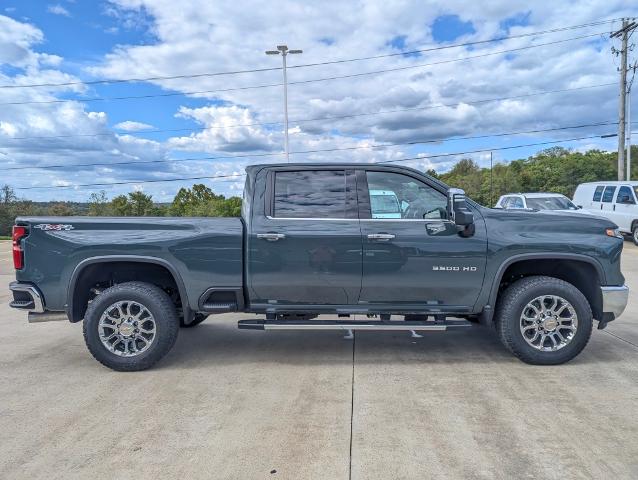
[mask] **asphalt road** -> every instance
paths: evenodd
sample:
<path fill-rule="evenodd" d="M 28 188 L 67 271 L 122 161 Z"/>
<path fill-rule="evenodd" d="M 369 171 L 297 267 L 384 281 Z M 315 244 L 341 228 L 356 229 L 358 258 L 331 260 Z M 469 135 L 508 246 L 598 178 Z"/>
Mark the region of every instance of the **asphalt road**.
<path fill-rule="evenodd" d="M 406 333 L 358 332 L 354 341 L 344 340 L 338 332 L 265 332 L 236 330 L 237 314 L 211 318 L 195 329 L 182 330 L 176 346 L 165 360 L 150 371 L 124 374 L 110 371 L 94 361 L 84 346 L 80 325 L 65 322 L 27 324 L 26 315 L 8 309 L 8 282 L 13 278 L 9 242 L 0 242 L 0 479 L 6 479 L 344 479 L 467 479 L 638 478 L 638 249 L 626 241 L 622 267 L 632 291 L 628 311 L 604 331 L 595 330 L 587 349 L 571 363 L 556 367 L 527 366 L 506 353 L 490 330 L 478 326 L 463 331 L 427 334 L 421 339 L 413 339 Z"/>

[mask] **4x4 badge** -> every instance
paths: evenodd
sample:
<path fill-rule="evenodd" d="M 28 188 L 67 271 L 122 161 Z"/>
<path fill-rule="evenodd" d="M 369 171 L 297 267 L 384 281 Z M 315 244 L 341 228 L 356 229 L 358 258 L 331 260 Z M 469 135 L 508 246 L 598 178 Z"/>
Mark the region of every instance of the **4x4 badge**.
<path fill-rule="evenodd" d="M 67 224 L 37 224 L 39 225 L 35 225 L 31 228 L 38 229 L 45 231 L 66 231 L 74 229 L 73 225 Z"/>

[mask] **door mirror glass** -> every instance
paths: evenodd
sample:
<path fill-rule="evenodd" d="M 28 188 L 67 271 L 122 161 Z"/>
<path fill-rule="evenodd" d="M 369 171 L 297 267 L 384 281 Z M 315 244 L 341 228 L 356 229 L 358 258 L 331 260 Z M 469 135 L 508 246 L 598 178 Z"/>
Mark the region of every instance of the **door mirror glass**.
<path fill-rule="evenodd" d="M 448 192 L 448 206 L 450 217 L 457 226 L 465 228 L 468 227 L 474 223 L 473 215 L 466 201 L 465 193 L 462 189 L 451 188 Z"/>

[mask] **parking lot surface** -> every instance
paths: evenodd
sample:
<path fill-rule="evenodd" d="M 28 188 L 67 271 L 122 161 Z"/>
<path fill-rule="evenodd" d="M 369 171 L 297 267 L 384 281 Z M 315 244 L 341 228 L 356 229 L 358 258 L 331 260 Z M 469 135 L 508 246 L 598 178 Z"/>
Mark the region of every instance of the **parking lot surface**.
<path fill-rule="evenodd" d="M 585 351 L 568 365 L 549 367 L 527 366 L 508 354 L 489 329 L 477 326 L 461 331 L 429 333 L 415 340 L 407 333 L 358 332 L 354 340 L 345 340 L 339 332 L 261 332 L 236 329 L 237 314 L 212 317 L 198 327 L 181 331 L 175 349 L 151 371 L 131 373 L 112 372 L 94 361 L 84 346 L 81 325 L 64 322 L 27 324 L 26 314 L 10 310 L 8 284 L 13 278 L 9 242 L 0 242 L 0 479 L 148 479 L 169 478 L 200 479 L 390 479 L 457 478 L 469 479 L 638 478 L 638 249 L 626 241 L 622 268 L 631 291 L 627 312 L 604 331 L 595 330 Z"/>

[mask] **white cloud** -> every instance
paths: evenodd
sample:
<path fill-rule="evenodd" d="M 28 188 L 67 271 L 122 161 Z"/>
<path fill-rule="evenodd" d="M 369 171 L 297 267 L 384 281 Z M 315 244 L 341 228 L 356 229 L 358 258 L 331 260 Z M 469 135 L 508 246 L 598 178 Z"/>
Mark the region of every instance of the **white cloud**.
<path fill-rule="evenodd" d="M 605 83 L 617 83 L 617 72 L 607 43 L 594 38 L 520 51 L 507 56 L 500 54 L 471 60 L 332 81 L 295 83 L 312 79 L 433 63 L 609 30 L 605 25 L 544 36 L 522 38 L 464 48 L 433 51 L 419 56 L 402 56 L 289 70 L 290 141 L 292 151 L 356 147 L 373 144 L 429 141 L 456 136 L 468 136 L 607 121 L 616 118 L 617 86 L 481 103 L 475 101 Z M 565 26 L 565 17 L 573 24 L 634 14 L 623 0 L 591 0 L 575 9 L 571 1 L 539 2 L 497 0 L 492 2 L 395 0 L 362 2 L 354 9 L 344 9 L 342 1 L 287 3 L 283 8 L 263 8 L 263 2 L 140 0 L 114 0 L 105 5 L 103 12 L 117 20 L 118 28 L 142 30 L 141 44 L 119 44 L 100 60 L 84 67 L 94 78 L 119 78 L 178 75 L 277 67 L 281 58 L 266 57 L 263 51 L 283 42 L 305 51 L 302 55 L 289 57 L 289 65 L 397 52 L 389 43 L 397 36 L 404 36 L 407 50 L 435 46 L 430 26 L 440 14 L 456 14 L 473 24 L 476 33 L 463 36 L 463 40 L 480 40 Z M 195 95 L 204 105 L 185 99 L 180 107 L 158 107 L 153 100 L 139 105 L 157 108 L 158 119 L 177 115 L 180 122 L 203 129 L 157 142 L 109 132 L 107 114 L 78 103 L 0 107 L 0 139 L 17 160 L 53 164 L 63 157 L 71 164 L 100 159 L 115 163 L 133 159 L 152 160 L 198 152 L 219 156 L 242 155 L 237 159 L 143 165 L 115 166 L 51 172 L 52 177 L 69 176 L 79 183 L 89 183 L 99 171 L 101 181 L 223 174 L 242 171 L 245 164 L 280 160 L 279 155 L 245 157 L 256 153 L 275 154 L 283 149 L 282 115 L 282 94 L 280 86 Z M 0 74 L 0 84 L 52 83 L 78 80 L 60 70 L 62 58 L 41 52 L 47 47 L 42 31 L 30 24 L 0 16 L 0 62 L 19 68 L 17 75 Z M 465 150 L 463 142 L 456 142 L 292 155 L 293 161 L 374 161 Z M 153 86 L 172 92 L 215 90 L 281 82 L 281 71 L 152 81 Z M 80 85 L 54 89 L 0 91 L 0 102 L 56 100 L 62 94 L 90 92 L 92 87 Z M 609 132 L 591 128 L 525 137 L 519 143 Z M 455 163 L 456 156 L 424 159 L 407 164 L 444 171 Z M 76 134 L 100 134 L 100 136 L 10 142 L 8 137 Z M 529 24 L 502 29 L 503 20 L 529 12 Z M 147 184 L 147 192 L 174 192 L 181 184 Z M 140 122 L 129 120 L 115 126 L 125 132 L 138 132 Z M 242 186 L 239 179 L 212 182 L 226 191 Z M 507 146 L 508 138 L 488 139 L 482 145 Z M 30 182 L 51 183 L 51 178 L 34 175 Z M 306 119 L 340 117 L 311 122 Z M 608 149 L 613 141 L 601 142 Z"/>
<path fill-rule="evenodd" d="M 57 15 L 69 17 L 71 16 L 70 12 L 64 7 L 62 5 L 58 4 L 54 4 L 52 5 L 48 5 L 47 10 L 50 13 Z"/>
<path fill-rule="evenodd" d="M 233 152 L 242 151 L 265 151 L 272 150 L 276 147 L 272 139 L 272 134 L 266 132 L 258 126 L 250 126 L 256 122 L 248 109 L 236 106 L 229 107 L 217 106 L 209 106 L 200 108 L 191 108 L 181 107 L 177 116 L 183 118 L 189 118 L 194 120 L 206 130 L 183 137 L 171 138 L 168 143 L 172 148 L 179 150 L 212 152 L 217 151 Z"/>
<path fill-rule="evenodd" d="M 134 121 L 127 121 L 129 120 L 114 124 L 114 128 L 125 131 L 132 132 L 146 130 L 154 128 L 153 126 L 145 123 Z"/>

